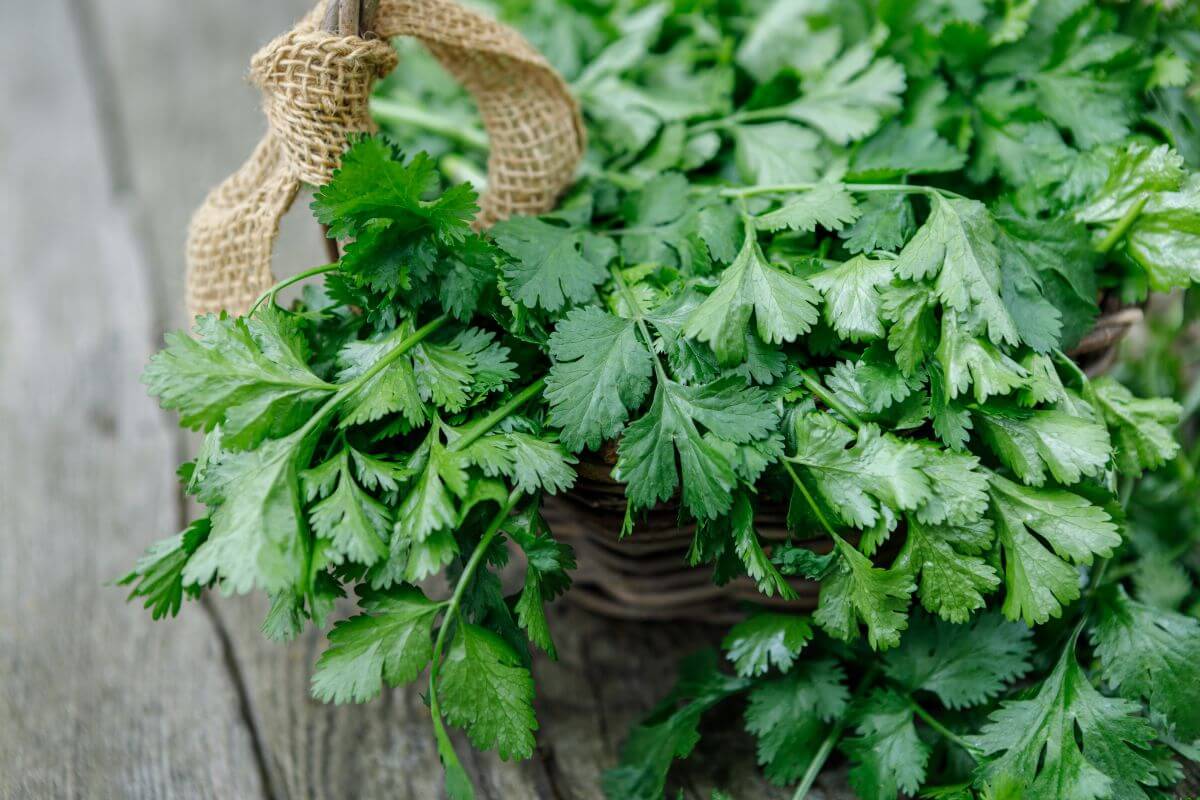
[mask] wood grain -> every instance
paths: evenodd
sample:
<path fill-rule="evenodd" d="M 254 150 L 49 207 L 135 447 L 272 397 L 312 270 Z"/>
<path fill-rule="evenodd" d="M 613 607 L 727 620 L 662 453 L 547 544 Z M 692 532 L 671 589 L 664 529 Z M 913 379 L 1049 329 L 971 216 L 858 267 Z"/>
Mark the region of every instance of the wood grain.
<path fill-rule="evenodd" d="M 168 421 L 140 391 L 135 378 L 152 345 L 146 265 L 106 168 L 106 147 L 74 21 L 64 0 L 24 5 L 21 24 L 0 26 L 0 107 L 0 217 L 5 223 L 0 247 L 0 798 L 254 798 L 264 796 L 252 744 L 211 618 L 200 609 L 167 628 L 124 600 L 124 592 L 105 583 L 124 572 L 147 541 L 173 533 L 178 523 L 173 480 L 174 442 Z M 54 32 L 52 53 L 45 37 L 30 32 Z"/>

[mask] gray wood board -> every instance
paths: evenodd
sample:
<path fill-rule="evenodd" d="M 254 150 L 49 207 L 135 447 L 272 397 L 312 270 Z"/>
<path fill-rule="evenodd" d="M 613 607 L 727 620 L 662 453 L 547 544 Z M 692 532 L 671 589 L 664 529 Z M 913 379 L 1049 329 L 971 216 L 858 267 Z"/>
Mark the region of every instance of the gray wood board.
<path fill-rule="evenodd" d="M 123 572 L 147 541 L 172 533 L 178 524 L 173 472 L 176 442 L 167 419 L 142 392 L 135 379 L 153 344 L 146 266 L 120 197 L 111 191 L 103 136 L 70 9 L 63 0 L 23 5 L 20 24 L 0 25 L 0 216 L 4 226 L 0 246 L 0 798 L 250 798 L 262 796 L 261 775 L 212 617 L 195 612 L 169 628 L 156 624 L 139 608 L 125 604 L 122 591 L 105 584 Z"/>

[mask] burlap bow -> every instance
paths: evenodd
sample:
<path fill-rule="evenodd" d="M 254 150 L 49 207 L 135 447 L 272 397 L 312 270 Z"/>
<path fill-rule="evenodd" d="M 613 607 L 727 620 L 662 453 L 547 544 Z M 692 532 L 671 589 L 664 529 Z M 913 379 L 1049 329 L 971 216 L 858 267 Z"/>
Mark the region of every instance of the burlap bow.
<path fill-rule="evenodd" d="M 221 310 L 242 312 L 274 282 L 269 261 L 281 219 L 295 199 L 301 183 L 322 184 L 331 178 L 351 133 L 374 130 L 367 105 L 373 82 L 396 67 L 397 57 L 387 40 L 398 35 L 417 37 L 441 63 L 474 97 L 489 136 L 488 188 L 481 199 L 480 223 L 486 225 L 514 214 L 542 212 L 553 208 L 562 190 L 570 183 L 584 147 L 584 131 L 577 106 L 555 70 L 516 31 L 447 0 L 382 0 L 374 25 L 378 40 L 318 31 L 324 2 L 290 32 L 269 43 L 252 59 L 251 80 L 262 89 L 269 130 L 248 161 L 210 194 L 192 218 L 188 240 L 187 306 L 192 315 Z"/>

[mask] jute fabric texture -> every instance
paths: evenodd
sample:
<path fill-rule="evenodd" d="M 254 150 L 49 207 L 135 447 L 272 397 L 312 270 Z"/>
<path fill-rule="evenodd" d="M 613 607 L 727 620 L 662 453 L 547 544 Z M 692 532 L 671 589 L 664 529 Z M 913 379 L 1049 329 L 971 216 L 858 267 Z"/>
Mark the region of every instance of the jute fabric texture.
<path fill-rule="evenodd" d="M 269 43 L 251 61 L 250 80 L 262 90 L 268 131 L 246 164 L 211 192 L 192 218 L 187 245 L 187 306 L 192 315 L 218 311 L 243 312 L 272 284 L 271 255 L 281 219 L 292 204 L 302 183 L 319 185 L 330 181 L 351 134 L 374 130 L 367 105 L 374 81 L 396 68 L 397 56 L 387 40 L 399 35 L 417 38 L 474 97 L 489 137 L 488 187 L 481 199 L 480 224 L 487 225 L 512 215 L 549 211 L 572 180 L 584 147 L 584 131 L 578 108 L 561 77 L 516 31 L 447 0 L 382 0 L 374 25 L 376 38 L 343 36 L 318 30 L 324 2 L 289 32 Z"/>

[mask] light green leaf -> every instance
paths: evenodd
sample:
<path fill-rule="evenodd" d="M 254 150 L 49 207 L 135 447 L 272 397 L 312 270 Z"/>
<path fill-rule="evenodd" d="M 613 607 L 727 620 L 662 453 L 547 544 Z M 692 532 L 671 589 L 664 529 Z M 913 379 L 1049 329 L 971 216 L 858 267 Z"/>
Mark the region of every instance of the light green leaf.
<path fill-rule="evenodd" d="M 779 208 L 754 218 L 755 227 L 761 231 L 791 230 L 801 232 L 813 232 L 819 227 L 832 231 L 838 231 L 856 220 L 860 213 L 854 198 L 841 183 L 821 182 L 811 189 L 797 194 L 789 195 Z"/>
<path fill-rule="evenodd" d="M 318 699 L 339 704 L 350 702 L 365 702 L 379 695 L 385 680 L 391 687 L 414 681 L 432 657 L 432 624 L 441 606 L 430 601 L 415 587 L 401 585 L 384 592 L 369 592 L 362 597 L 360 605 L 366 613 L 336 623 L 329 635 L 329 647 L 318 660 L 312 681 L 312 695 Z"/>
<path fill-rule="evenodd" d="M 1004 558 L 1006 594 L 1003 610 L 1008 619 L 1023 619 L 1029 625 L 1040 624 L 1061 614 L 1062 606 L 1078 598 L 1080 593 L 1078 576 L 1072 564 L 1091 564 L 1094 556 L 1108 556 L 1122 540 L 1117 528 L 1105 511 L 1079 496 L 1063 490 L 1025 487 L 997 475 L 991 475 L 991 486 L 993 517 Z"/>
<path fill-rule="evenodd" d="M 772 665 L 784 674 L 789 671 L 798 655 L 812 637 L 812 630 L 806 619 L 795 615 L 760 612 L 735 625 L 724 638 L 722 645 L 728 659 L 734 666 L 738 674 L 744 677 L 751 677 L 765 674 Z"/>
<path fill-rule="evenodd" d="M 720 284 L 699 307 L 693 311 L 684 328 L 684 334 L 709 344 L 723 365 L 734 365 L 744 361 L 747 355 L 746 330 L 753 314 L 759 337 L 765 342 L 775 344 L 792 341 L 802 334 L 808 332 L 816 321 L 818 295 L 804 279 L 767 262 L 752 232 L 748 231 L 743 247 L 734 262 L 723 272 Z"/>
<path fill-rule="evenodd" d="M 546 397 L 550 404 L 550 421 L 561 429 L 564 445 L 575 451 L 585 447 L 596 448 L 605 440 L 616 436 L 622 428 L 630 410 L 639 407 L 650 387 L 652 356 L 638 337 L 633 320 L 624 320 L 593 307 L 573 309 L 558 325 L 548 344 L 553 363 L 547 377 Z"/>
<path fill-rule="evenodd" d="M 480 750 L 496 748 L 502 760 L 525 759 L 532 755 L 535 743 L 533 733 L 538 727 L 533 711 L 534 685 L 528 669 L 521 666 L 519 657 L 503 639 L 485 628 L 465 623 L 458 627 L 453 643 L 441 670 L 437 690 L 444 714 L 452 724 L 465 728 L 473 745 Z"/>
<path fill-rule="evenodd" d="M 1075 484 L 1085 476 L 1095 477 L 1103 472 L 1110 458 L 1111 446 L 1106 429 L 1095 422 L 1060 411 L 1050 410 L 1029 411 L 996 407 L 976 409 L 974 416 L 983 439 L 1002 462 L 1028 485 L 1043 486 L 1047 467 L 1057 482 L 1066 485 Z"/>
<path fill-rule="evenodd" d="M 531 217 L 515 217 L 498 223 L 490 230 L 496 242 L 512 258 L 503 267 L 512 295 L 528 308 L 540 307 L 553 312 L 569 302 L 581 303 L 594 296 L 594 287 L 603 282 L 608 275 L 604 264 L 596 264 L 585 257 L 584 252 L 591 234 L 559 226 Z"/>
<path fill-rule="evenodd" d="M 884 336 L 884 329 L 881 320 L 883 304 L 882 287 L 888 286 L 892 280 L 892 267 L 887 261 L 872 261 L 863 256 L 856 257 L 810 277 L 809 282 L 825 299 L 824 315 L 827 323 L 844 339 L 856 342 Z"/>
<path fill-rule="evenodd" d="M 839 537 L 835 540 L 840 562 L 834 572 L 822 582 L 818 608 L 813 618 L 830 636 L 847 641 L 857 638 L 859 621 L 866 625 L 869 643 L 874 650 L 898 646 L 901 632 L 907 627 L 907 616 L 910 596 L 916 587 L 909 573 L 903 569 L 887 570 L 875 567 L 868 558 Z"/>
<path fill-rule="evenodd" d="M 998 251 L 996 247 L 997 228 L 987 208 L 976 200 L 946 199 L 939 194 L 932 194 L 930 216 L 901 252 L 896 263 L 896 272 L 900 277 L 912 280 L 934 277 L 937 295 L 946 306 L 959 312 L 969 312 L 982 318 L 986 324 L 989 339 L 995 343 L 1017 344 L 1020 339 L 1016 326 L 1000 296 L 1001 280 Z"/>

